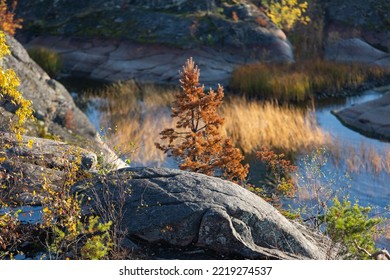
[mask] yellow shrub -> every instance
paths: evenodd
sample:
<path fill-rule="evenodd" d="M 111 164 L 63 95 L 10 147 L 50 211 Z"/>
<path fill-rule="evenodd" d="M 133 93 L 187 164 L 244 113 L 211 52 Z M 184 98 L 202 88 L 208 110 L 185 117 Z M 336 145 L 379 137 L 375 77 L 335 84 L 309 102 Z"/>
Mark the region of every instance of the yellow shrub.
<path fill-rule="evenodd" d="M 296 23 L 300 23 L 307 24 L 310 22 L 310 18 L 305 15 L 308 7 L 308 3 L 304 2 L 300 3 L 300 1 L 296 0 L 269 0 L 268 3 L 268 8 L 267 15 L 277 26 L 286 31 L 288 31 L 292 29 Z"/>
<path fill-rule="evenodd" d="M 24 131 L 23 124 L 29 119 L 34 120 L 33 113 L 31 106 L 31 101 L 25 99 L 22 95 L 18 90 L 20 82 L 16 74 L 12 69 L 4 70 L 0 63 L 0 102 L 7 98 L 12 103 L 18 107 L 15 113 L 17 117 L 17 122 L 12 122 L 11 126 L 11 130 L 15 133 L 18 140 L 21 140 L 21 135 Z M 6 41 L 4 32 L 0 31 L 0 60 L 6 55 L 10 53 L 8 46 L 6 45 Z"/>

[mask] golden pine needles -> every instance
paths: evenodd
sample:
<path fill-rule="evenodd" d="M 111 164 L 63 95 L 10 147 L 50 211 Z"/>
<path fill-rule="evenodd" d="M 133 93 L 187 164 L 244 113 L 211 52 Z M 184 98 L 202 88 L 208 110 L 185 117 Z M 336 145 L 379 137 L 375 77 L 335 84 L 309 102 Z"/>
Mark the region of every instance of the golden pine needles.
<path fill-rule="evenodd" d="M 249 166 L 241 163 L 244 158 L 239 149 L 233 147 L 231 140 L 227 138 L 223 139 L 220 133 L 223 120 L 218 114 L 218 108 L 222 105 L 222 101 L 224 96 L 223 87 L 219 85 L 217 91 L 210 89 L 208 93 L 204 93 L 204 87 L 199 84 L 200 71 L 191 57 L 183 67 L 183 72 L 180 72 L 180 80 L 182 91 L 176 95 L 176 99 L 172 108 L 172 117 L 177 119 L 176 125 L 176 129 L 171 128 L 163 130 L 160 134 L 161 140 L 168 141 L 168 144 L 155 143 L 157 147 L 170 155 L 181 160 L 180 169 L 203 173 L 209 175 L 222 175 L 223 178 L 235 182 L 240 182 L 244 181 L 248 173 Z"/>
<path fill-rule="evenodd" d="M 1 30 L 12 36 L 15 34 L 16 30 L 22 28 L 21 22 L 24 20 L 20 19 L 15 19 L 15 11 L 17 3 L 17 1 L 16 0 L 12 0 L 12 2 L 10 6 L 11 10 L 8 9 L 8 5 L 6 0 L 0 0 L 0 30 Z"/>

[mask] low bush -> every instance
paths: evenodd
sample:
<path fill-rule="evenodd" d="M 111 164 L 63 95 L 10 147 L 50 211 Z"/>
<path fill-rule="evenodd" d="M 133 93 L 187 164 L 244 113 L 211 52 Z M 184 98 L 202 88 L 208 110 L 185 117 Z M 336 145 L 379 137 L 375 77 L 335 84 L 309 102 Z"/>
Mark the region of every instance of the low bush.
<path fill-rule="evenodd" d="M 339 242 L 342 246 L 340 252 L 342 257 L 348 259 L 368 259 L 375 250 L 375 242 L 374 238 L 375 234 L 375 226 L 381 223 L 383 219 L 377 218 L 370 218 L 369 215 L 371 211 L 371 207 L 362 207 L 356 201 L 353 205 L 347 198 L 341 201 L 337 198 L 333 198 L 333 205 L 330 207 L 325 215 L 321 217 L 322 222 L 326 224 L 326 230 L 325 232 L 331 239 L 335 243 Z M 364 251 L 360 249 L 364 247 Z M 368 254 L 364 252 L 370 252 Z"/>
<path fill-rule="evenodd" d="M 251 186 L 250 190 L 269 201 L 280 210 L 282 214 L 291 219 L 297 219 L 314 229 L 319 230 L 328 236 L 332 242 L 327 256 L 332 257 L 336 256 L 345 259 L 363 259 L 374 258 L 379 254 L 387 254 L 375 248 L 375 240 L 378 234 L 377 227 L 383 224 L 383 219 L 373 216 L 371 207 L 363 207 L 356 201 L 353 205 L 346 194 L 346 189 L 337 189 L 336 185 L 343 185 L 348 178 L 338 178 L 332 173 L 325 171 L 329 154 L 326 149 L 317 149 L 305 157 L 303 166 L 294 166 L 290 161 L 285 159 L 283 154 L 277 154 L 265 147 L 257 153 L 258 158 L 266 165 L 270 180 L 267 187 L 257 187 Z M 295 207 L 288 210 L 281 208 L 280 200 L 290 197 L 290 201 L 297 200 Z"/>
<path fill-rule="evenodd" d="M 41 48 L 32 48 L 28 50 L 28 52 L 30 56 L 50 77 L 54 78 L 61 71 L 62 67 L 62 61 L 58 53 L 49 49 L 40 47 Z"/>

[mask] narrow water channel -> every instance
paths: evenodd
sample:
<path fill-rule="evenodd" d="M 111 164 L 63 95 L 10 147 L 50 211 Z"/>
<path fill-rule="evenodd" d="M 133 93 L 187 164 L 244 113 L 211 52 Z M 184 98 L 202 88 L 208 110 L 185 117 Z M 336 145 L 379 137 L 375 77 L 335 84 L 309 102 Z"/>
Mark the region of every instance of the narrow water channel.
<path fill-rule="evenodd" d="M 357 155 L 364 150 L 368 152 L 375 153 L 379 155 L 383 155 L 390 150 L 390 143 L 381 141 L 376 139 L 369 138 L 344 126 L 331 112 L 334 110 L 339 110 L 350 106 L 379 98 L 381 93 L 374 91 L 367 91 L 361 95 L 340 99 L 330 104 L 328 102 L 325 104 L 318 103 L 316 107 L 316 115 L 318 123 L 322 129 L 329 133 L 334 141 L 338 142 L 340 146 L 344 147 L 344 152 L 349 153 L 354 150 Z M 359 202 L 365 205 L 371 205 L 383 208 L 390 205 L 390 186 L 389 184 L 390 174 L 383 170 L 375 173 L 374 167 L 370 167 L 370 163 L 367 163 L 367 169 L 360 172 L 352 172 L 349 170 L 343 170 L 346 166 L 341 165 L 332 167 L 340 174 L 349 172 L 352 178 L 350 193 L 352 198 L 359 200 Z"/>

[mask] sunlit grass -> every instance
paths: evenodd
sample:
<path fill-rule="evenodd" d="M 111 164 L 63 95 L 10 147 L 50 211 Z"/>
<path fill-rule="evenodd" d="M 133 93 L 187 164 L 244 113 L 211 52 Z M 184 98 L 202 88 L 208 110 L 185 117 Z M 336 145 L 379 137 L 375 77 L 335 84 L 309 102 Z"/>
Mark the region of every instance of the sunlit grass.
<path fill-rule="evenodd" d="M 178 90 L 160 87 L 153 85 L 138 85 L 133 81 L 127 81 L 125 82 L 118 82 L 106 87 L 102 90 L 97 92 L 89 92 L 88 94 L 96 95 L 106 100 L 100 109 L 102 113 L 101 126 L 111 128 L 107 136 L 107 140 L 108 144 L 124 157 L 138 164 L 153 164 L 158 165 L 164 162 L 166 157 L 163 152 L 155 148 L 155 143 L 159 137 L 159 132 L 165 127 L 172 127 L 174 124 L 170 116 L 170 105 L 173 101 L 174 95 Z"/>
<path fill-rule="evenodd" d="M 318 126 L 315 120 L 314 113 L 309 110 L 300 109 L 289 106 L 280 106 L 274 103 L 270 102 L 250 101 L 244 98 L 235 98 L 225 102 L 224 106 L 222 107 L 221 114 L 225 119 L 223 130 L 224 134 L 230 137 L 235 145 L 239 147 L 246 153 L 252 153 L 264 146 L 284 151 L 293 152 L 306 151 L 316 146 L 324 145 L 327 141 L 328 137 Z"/>
<path fill-rule="evenodd" d="M 179 89 L 169 89 L 153 86 L 139 86 L 132 81 L 113 84 L 97 94 L 101 97 L 106 98 L 105 108 L 101 108 L 103 113 L 102 126 L 113 128 L 108 138 L 111 146 L 115 146 L 119 150 L 126 154 L 135 162 L 146 164 L 150 163 L 159 164 L 164 162 L 165 156 L 160 150 L 156 149 L 154 143 L 159 141 L 159 132 L 166 128 L 174 127 L 176 121 L 170 117 L 170 106 L 174 100 L 174 96 Z M 225 120 L 222 130 L 223 134 L 231 138 L 235 146 L 240 147 L 244 153 L 254 153 L 263 145 L 293 152 L 304 150 L 316 145 L 321 145 L 325 143 L 327 137 L 318 127 L 313 116 L 309 111 L 286 106 L 279 106 L 273 103 L 265 103 L 258 101 L 250 101 L 239 96 L 233 99 L 226 99 L 221 109 L 220 114 Z"/>
<path fill-rule="evenodd" d="M 241 66 L 234 70 L 230 83 L 231 88 L 236 92 L 252 97 L 282 101 L 283 102 L 308 100 L 311 96 L 318 94 L 328 94 L 337 95 L 346 90 L 353 90 L 358 89 L 367 82 L 373 81 L 377 81 L 390 76 L 390 71 L 378 67 L 353 64 L 340 63 L 316 59 L 297 62 L 293 64 L 274 64 L 258 63 Z"/>

